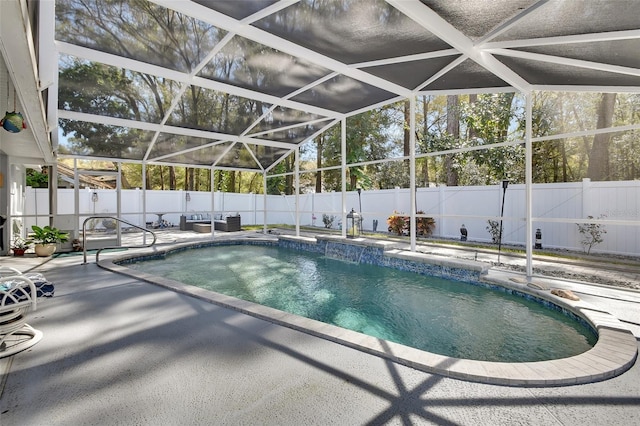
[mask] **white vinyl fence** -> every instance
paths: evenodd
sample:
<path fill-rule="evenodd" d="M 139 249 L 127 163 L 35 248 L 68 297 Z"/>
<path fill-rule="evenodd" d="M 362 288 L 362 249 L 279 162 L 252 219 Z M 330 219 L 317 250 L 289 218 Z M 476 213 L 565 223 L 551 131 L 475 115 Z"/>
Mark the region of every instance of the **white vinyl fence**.
<path fill-rule="evenodd" d="M 585 179 L 582 183 L 533 184 L 533 228 L 542 230 L 542 247 L 582 250 L 580 233 L 576 223 L 591 216 L 602 219 L 605 231 L 604 242 L 594 247 L 592 251 L 634 255 L 640 255 L 640 181 L 594 182 Z M 416 188 L 416 209 L 436 220 L 435 237 L 459 239 L 462 223 L 467 228 L 470 241 L 492 241 L 487 228 L 488 219 L 499 221 L 503 190 L 501 185 L 488 186 Z M 179 191 L 146 191 L 146 218 L 142 215 L 144 190 L 122 190 L 121 195 L 121 217 L 138 225 L 152 224 L 161 218 L 176 226 L 181 214 L 206 213 L 212 211 L 212 195 L 208 193 Z M 296 224 L 296 196 L 223 193 L 216 192 L 213 199 L 215 213 L 240 213 L 243 225 L 263 224 L 266 216 L 266 224 Z M 410 189 L 397 189 L 362 191 L 360 198 L 355 190 L 345 194 L 345 209 L 361 211 L 364 231 L 387 231 L 386 219 L 395 211 L 409 215 L 410 209 Z M 342 193 L 302 194 L 298 196 L 300 221 L 301 226 L 324 227 L 322 215 L 334 216 L 333 228 L 340 228 L 342 218 Z M 508 185 L 505 195 L 503 223 L 503 244 L 525 245 L 525 230 L 526 200 L 525 185 Z M 117 211 L 117 196 L 115 190 L 90 190 L 82 189 L 79 196 L 80 222 L 92 213 L 114 215 Z M 37 220 L 39 225 L 48 224 L 48 190 L 27 188 L 25 195 L 25 215 L 45 215 Z M 58 226 L 67 229 L 74 229 L 74 189 L 58 189 Z M 27 230 L 36 219 L 26 217 Z M 92 201 L 94 191 L 98 200 Z"/>

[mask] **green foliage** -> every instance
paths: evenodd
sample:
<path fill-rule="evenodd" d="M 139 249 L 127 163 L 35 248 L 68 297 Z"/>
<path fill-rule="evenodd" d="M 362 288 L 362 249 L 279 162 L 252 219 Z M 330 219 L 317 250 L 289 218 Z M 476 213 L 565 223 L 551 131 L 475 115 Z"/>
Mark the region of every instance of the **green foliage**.
<path fill-rule="evenodd" d="M 590 254 L 592 247 L 603 242 L 604 241 L 603 234 L 606 234 L 607 232 L 604 225 L 599 223 L 577 223 L 578 230 L 581 235 L 581 239 L 580 243 L 583 247 L 587 254 Z M 597 219 L 602 219 L 606 217 L 606 215 L 600 215 Z M 589 215 L 586 219 L 593 219 L 593 216 Z"/>
<path fill-rule="evenodd" d="M 55 243 L 64 242 L 68 241 L 69 235 L 61 231 L 54 227 L 50 227 L 49 225 L 42 227 L 42 228 L 36 225 L 33 225 L 32 228 L 33 233 L 32 238 L 33 242 L 37 244 L 50 244 Z"/>
<path fill-rule="evenodd" d="M 373 185 L 381 189 L 391 189 L 396 187 L 408 188 L 410 180 L 409 178 L 408 169 L 404 161 L 392 161 L 375 165 L 375 172 L 374 177 L 377 184 Z"/>
<path fill-rule="evenodd" d="M 492 184 L 505 178 L 515 182 L 524 182 L 524 111 L 522 98 L 512 93 L 460 96 L 455 111 L 447 111 L 447 96 L 420 96 L 416 113 L 416 138 L 418 154 L 428 155 L 419 159 L 416 175 L 418 187 L 438 183 L 467 185 Z M 174 81 L 66 56 L 60 67 L 59 109 L 139 121 L 161 122 L 179 88 Z M 346 141 L 347 189 L 409 187 L 408 162 L 405 158 L 407 128 L 405 102 L 400 102 L 347 118 Z M 260 101 L 240 99 L 197 87 L 190 87 L 177 102 L 168 124 L 234 134 L 239 129 L 246 129 L 267 108 Z M 141 159 L 149 147 L 150 133 L 142 130 L 62 119 L 59 123 L 65 137 L 59 148 L 61 153 Z M 597 127 L 601 94 L 540 92 L 534 95 L 533 137 L 576 132 Z M 590 136 L 535 142 L 533 146 L 533 182 L 579 181 L 587 176 L 590 162 L 596 163 L 593 153 L 594 138 Z M 606 175 L 612 180 L 631 180 L 640 178 L 640 147 L 637 130 L 611 133 L 611 141 L 597 163 L 606 163 Z M 172 39 L 156 52 L 158 63 L 191 70 L 200 60 L 182 54 L 184 44 L 213 43 L 223 35 L 194 19 L 186 18 L 175 23 L 195 36 L 186 40 Z M 208 190 L 211 179 L 203 170 L 148 164 L 147 186 L 152 189 Z M 136 27 L 155 35 L 166 23 L 165 9 L 146 2 L 131 9 L 125 2 L 122 7 L 128 11 L 123 15 L 106 6 L 99 18 L 106 28 L 110 23 L 126 32 L 135 27 L 114 25 L 141 6 L 150 14 L 139 15 L 146 23 Z M 316 148 L 314 168 L 336 167 L 341 165 L 341 128 L 337 123 L 304 149 Z M 263 186 L 259 174 L 243 171 L 217 170 L 215 191 L 263 193 Z M 613 126 L 636 124 L 640 121 L 640 96 L 633 94 L 617 94 L 613 119 Z M 279 163 L 271 173 L 284 175 L 268 179 L 268 194 L 293 193 L 293 177 L 284 174 L 294 170 L 291 158 Z M 74 27 L 61 25 L 60 33 L 83 31 L 89 39 L 99 29 L 86 25 L 96 19 L 93 11 L 71 8 L 67 12 Z M 154 155 L 192 148 L 197 141 L 177 135 L 169 141 L 159 139 L 154 146 Z M 340 191 L 342 175 L 337 168 L 317 174 L 319 191 Z M 241 167 L 255 161 L 248 150 L 239 145 L 225 154 L 224 165 Z M 123 187 L 142 187 L 141 171 L 128 166 L 123 171 Z M 251 147 L 259 158 L 277 159 L 283 153 L 261 146 Z M 460 135 L 447 129 L 447 116 L 454 112 L 459 119 Z M 132 49 L 124 38 L 113 36 L 111 49 Z M 46 177 L 33 174 L 27 177 L 30 186 L 44 187 Z M 456 153 L 446 152 L 458 148 L 482 147 L 502 143 L 515 144 Z M 250 74 L 244 78 L 265 81 L 279 76 Z M 273 113 L 272 129 L 284 123 Z M 219 145 L 210 150 L 222 153 L 229 145 Z M 235 70 L 234 63 L 223 64 L 220 69 Z M 380 164 L 374 161 L 394 158 L 399 160 Z M 302 184 L 313 188 L 315 183 L 311 179 Z M 151 44 L 158 43 L 155 36 L 149 38 Z"/>
<path fill-rule="evenodd" d="M 33 242 L 33 241 L 29 239 L 25 239 L 19 236 L 16 236 L 13 241 L 11 245 L 12 250 L 13 249 L 24 250 L 30 249 L 29 248 Z"/>
<path fill-rule="evenodd" d="M 389 158 L 402 155 L 402 143 L 398 133 L 402 128 L 402 117 L 399 113 L 400 104 L 395 104 L 356 115 L 347 119 L 346 152 L 346 162 L 348 166 L 347 177 L 347 190 L 354 190 L 359 187 L 366 189 L 379 187 L 377 179 L 381 174 L 379 165 L 348 165 Z M 335 125 L 318 138 L 316 145 L 319 151 L 316 155 L 322 168 L 341 165 L 341 130 L 340 125 Z M 322 171 L 322 191 L 341 191 L 341 173 L 339 169 Z"/>
<path fill-rule="evenodd" d="M 521 138 L 523 132 L 513 125 L 520 107 L 513 94 L 497 94 L 493 95 L 479 95 L 474 98 L 460 95 L 454 111 L 447 111 L 448 104 L 446 96 L 424 96 L 420 98 L 416 127 L 417 147 L 418 153 L 445 152 L 452 149 L 482 146 L 507 142 Z M 419 186 L 427 186 L 433 183 L 444 183 L 450 185 L 482 185 L 494 183 L 508 176 L 513 181 L 524 181 L 524 149 L 519 145 L 485 149 L 423 157 L 417 166 L 416 181 Z M 455 114 L 460 120 L 452 129 L 461 128 L 459 137 L 449 133 L 447 125 L 449 114 Z"/>
<path fill-rule="evenodd" d="M 593 154 L 594 136 L 584 136 L 533 143 L 533 182 L 577 182 L 588 176 L 589 163 L 596 162 L 604 167 L 609 180 L 631 180 L 640 178 L 640 146 L 636 129 L 631 131 L 610 133 L 610 140 L 599 157 Z M 536 94 L 533 100 L 533 137 L 576 132 L 597 128 L 598 120 L 601 115 L 602 95 L 598 93 L 577 93 L 544 92 Z M 612 126 L 617 126 L 637 124 L 640 119 L 640 97 L 636 94 L 618 93 L 615 98 Z M 524 130 L 524 116 L 519 116 L 520 128 Z"/>
<path fill-rule="evenodd" d="M 35 188 L 48 188 L 48 174 L 40 172 L 34 169 L 28 168 L 26 170 L 26 185 Z"/>
<path fill-rule="evenodd" d="M 282 174 L 288 172 L 286 163 L 284 161 L 277 164 L 272 170 L 272 174 L 278 175 L 280 176 L 269 177 L 267 180 L 267 194 L 274 195 L 278 195 L 286 192 L 286 177 Z"/>

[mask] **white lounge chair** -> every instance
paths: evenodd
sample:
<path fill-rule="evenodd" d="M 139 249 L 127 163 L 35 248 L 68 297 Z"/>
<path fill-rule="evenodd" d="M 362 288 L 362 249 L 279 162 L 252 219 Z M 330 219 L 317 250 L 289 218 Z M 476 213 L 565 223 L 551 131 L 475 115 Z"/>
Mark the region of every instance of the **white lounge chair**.
<path fill-rule="evenodd" d="M 0 358 L 9 356 L 35 345 L 42 337 L 42 333 L 26 324 L 27 313 L 37 308 L 37 289 L 32 280 L 23 275 L 13 275 L 0 278 Z"/>

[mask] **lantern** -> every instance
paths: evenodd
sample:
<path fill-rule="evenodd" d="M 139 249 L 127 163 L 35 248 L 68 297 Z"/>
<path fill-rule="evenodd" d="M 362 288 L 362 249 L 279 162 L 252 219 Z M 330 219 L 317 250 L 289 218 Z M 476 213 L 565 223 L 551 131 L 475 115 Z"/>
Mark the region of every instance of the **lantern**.
<path fill-rule="evenodd" d="M 347 235 L 348 238 L 356 238 L 360 236 L 360 220 L 361 216 L 352 208 L 350 212 L 347 215 L 347 222 L 348 226 Z"/>

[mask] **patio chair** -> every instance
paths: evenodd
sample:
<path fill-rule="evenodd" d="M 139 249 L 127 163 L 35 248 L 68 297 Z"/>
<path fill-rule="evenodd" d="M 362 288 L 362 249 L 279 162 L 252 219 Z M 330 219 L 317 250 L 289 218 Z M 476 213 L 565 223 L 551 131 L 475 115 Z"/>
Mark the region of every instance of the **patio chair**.
<path fill-rule="evenodd" d="M 9 356 L 35 345 L 42 337 L 42 333 L 25 323 L 28 311 L 37 309 L 37 292 L 36 285 L 28 278 L 22 275 L 13 275 L 0 278 L 0 358 Z"/>

